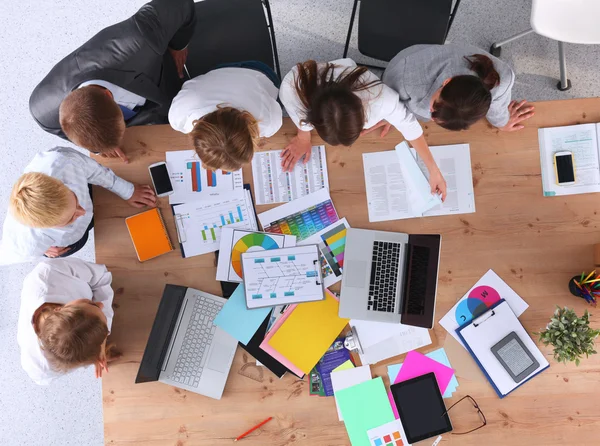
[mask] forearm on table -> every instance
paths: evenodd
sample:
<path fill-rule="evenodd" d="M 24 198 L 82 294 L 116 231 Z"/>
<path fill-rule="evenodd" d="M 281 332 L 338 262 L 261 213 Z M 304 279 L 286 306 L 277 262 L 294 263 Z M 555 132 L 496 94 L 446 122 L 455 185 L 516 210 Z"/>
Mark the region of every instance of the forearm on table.
<path fill-rule="evenodd" d="M 419 156 L 423 161 L 427 168 L 429 172 L 431 172 L 439 169 L 426 141 L 424 135 L 421 135 L 420 137 L 414 140 L 409 141 L 411 145 L 416 151 Z"/>

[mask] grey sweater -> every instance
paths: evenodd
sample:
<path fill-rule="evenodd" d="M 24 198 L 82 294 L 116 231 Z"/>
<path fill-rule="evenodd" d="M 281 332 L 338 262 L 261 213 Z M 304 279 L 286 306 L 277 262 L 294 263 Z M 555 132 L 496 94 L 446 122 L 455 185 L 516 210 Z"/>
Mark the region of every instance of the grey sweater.
<path fill-rule="evenodd" d="M 494 66 L 500 77 L 500 84 L 491 90 L 492 102 L 486 117 L 491 124 L 497 127 L 501 127 L 507 124 L 509 117 L 508 106 L 511 100 L 511 89 L 513 85 L 515 76 L 509 65 L 477 47 L 465 44 L 449 44 L 445 45 L 415 45 L 402 51 L 391 60 L 383 75 L 382 79 L 385 84 L 399 93 L 400 101 L 414 114 L 421 120 L 431 120 L 430 103 L 431 97 L 436 90 L 440 88 L 446 79 L 459 75 L 478 75 L 469 69 L 468 63 L 463 57 L 475 54 L 482 54 L 492 59 Z"/>

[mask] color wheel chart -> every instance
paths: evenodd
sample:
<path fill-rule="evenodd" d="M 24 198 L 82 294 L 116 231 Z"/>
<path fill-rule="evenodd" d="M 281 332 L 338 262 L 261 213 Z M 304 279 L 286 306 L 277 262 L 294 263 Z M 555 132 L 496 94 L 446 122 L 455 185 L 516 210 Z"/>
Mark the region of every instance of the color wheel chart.
<path fill-rule="evenodd" d="M 462 325 L 481 315 L 489 308 L 501 299 L 500 294 L 495 289 L 490 286 L 485 285 L 476 287 L 471 291 L 466 299 L 460 301 L 455 311 L 455 318 L 459 325 Z"/>
<path fill-rule="evenodd" d="M 299 241 L 309 237 L 317 232 L 338 221 L 339 218 L 331 200 L 327 200 L 304 210 L 274 221 L 264 227 L 265 232 L 293 235 L 295 235 Z"/>
<path fill-rule="evenodd" d="M 231 267 L 240 279 L 240 281 L 243 275 L 242 270 L 242 264 L 241 255 L 246 252 L 251 251 L 249 252 L 260 250 L 268 250 L 280 248 L 283 244 L 283 237 L 277 236 L 276 235 L 272 236 L 262 233 L 255 232 L 257 233 L 249 233 L 241 237 L 233 246 L 231 256 Z"/>

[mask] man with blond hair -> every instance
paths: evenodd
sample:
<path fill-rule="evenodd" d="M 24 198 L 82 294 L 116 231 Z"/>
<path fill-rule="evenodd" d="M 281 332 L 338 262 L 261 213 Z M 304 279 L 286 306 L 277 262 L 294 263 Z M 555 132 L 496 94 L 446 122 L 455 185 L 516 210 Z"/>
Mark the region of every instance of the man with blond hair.
<path fill-rule="evenodd" d="M 75 253 L 85 245 L 89 232 L 93 227 L 93 205 L 90 185 L 102 186 L 125 200 L 134 207 L 153 206 L 156 202 L 156 197 L 150 186 L 134 184 L 119 177 L 111 170 L 102 166 L 96 161 L 72 148 L 59 147 L 37 154 L 13 187 L 10 198 L 9 211 L 4 224 L 2 241 L 0 247 L 0 263 L 15 263 L 29 261 L 43 256 L 50 257 L 64 257 Z"/>
<path fill-rule="evenodd" d="M 193 35 L 196 20 L 193 0 L 153 0 L 128 19 L 104 29 L 63 59 L 53 68 L 33 91 L 29 103 L 31 114 L 41 128 L 50 133 L 57 135 L 93 152 L 110 157 L 118 157 L 128 161 L 121 147 L 125 127 L 141 125 L 167 123 L 167 114 L 173 98 L 181 88 L 185 62 L 188 54 L 187 47 Z"/>

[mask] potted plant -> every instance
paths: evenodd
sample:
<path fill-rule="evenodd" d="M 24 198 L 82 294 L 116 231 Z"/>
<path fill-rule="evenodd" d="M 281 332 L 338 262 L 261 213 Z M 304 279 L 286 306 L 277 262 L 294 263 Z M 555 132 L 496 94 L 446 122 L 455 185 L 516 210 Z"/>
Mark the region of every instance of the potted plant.
<path fill-rule="evenodd" d="M 587 310 L 580 319 L 573 310 L 566 307 L 563 308 L 557 307 L 552 318 L 544 331 L 537 333 L 541 342 L 545 345 L 552 345 L 554 348 L 554 357 L 556 361 L 565 363 L 574 361 L 577 366 L 579 365 L 582 357 L 598 353 L 594 348 L 595 338 L 600 334 L 600 330 L 595 330 L 589 327 L 589 314 Z"/>

